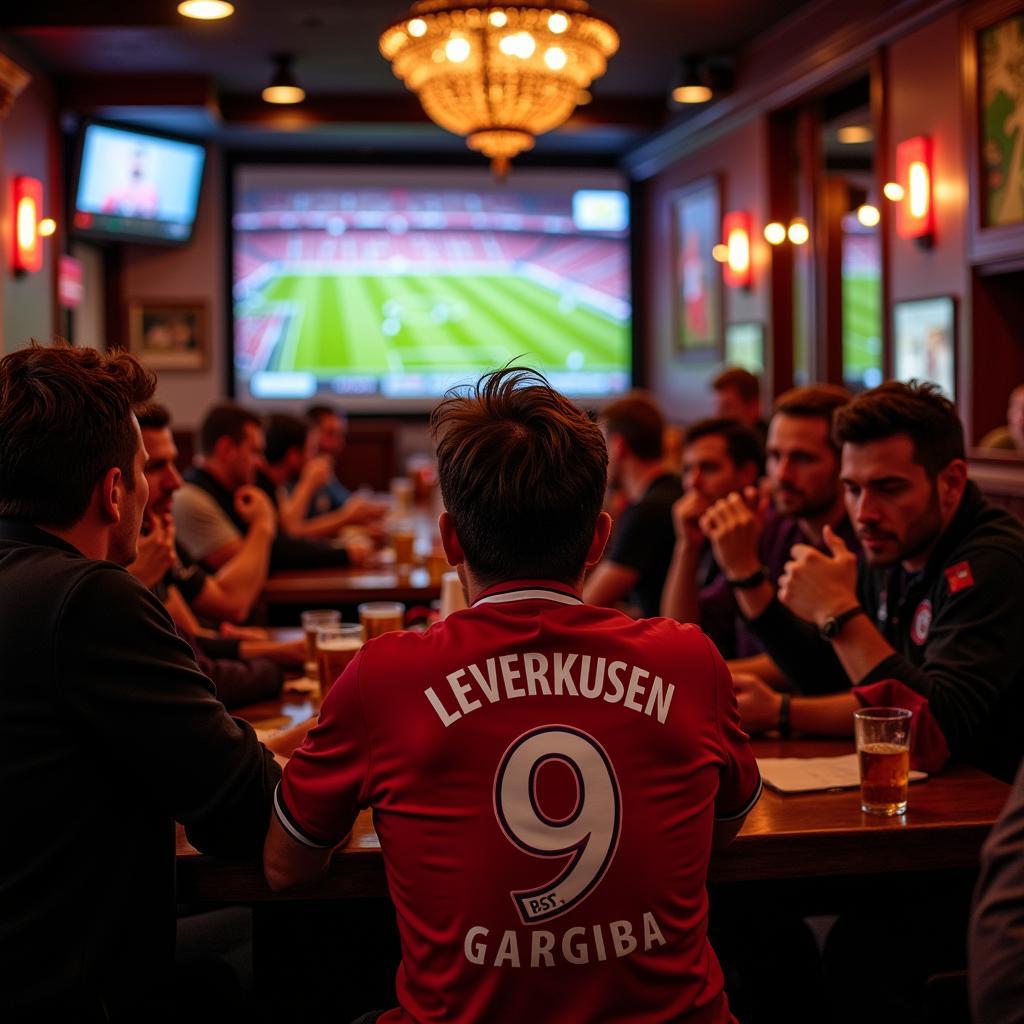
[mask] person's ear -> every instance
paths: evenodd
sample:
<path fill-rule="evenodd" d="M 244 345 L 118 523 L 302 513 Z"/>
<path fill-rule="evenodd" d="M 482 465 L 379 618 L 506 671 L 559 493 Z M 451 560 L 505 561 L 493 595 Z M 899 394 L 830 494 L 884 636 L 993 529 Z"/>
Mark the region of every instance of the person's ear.
<path fill-rule="evenodd" d="M 460 541 L 456 532 L 453 520 L 447 511 L 443 511 L 440 515 L 438 525 L 442 546 L 450 566 L 456 567 L 465 562 L 465 555 Z"/>
<path fill-rule="evenodd" d="M 120 522 L 126 491 L 123 477 L 120 468 L 112 467 L 105 475 L 100 485 L 100 510 L 104 519 L 115 524 Z"/>
<path fill-rule="evenodd" d="M 602 560 L 612 529 L 612 519 L 607 512 L 601 511 L 598 516 L 594 529 L 594 533 L 589 547 L 585 563 L 588 568 L 597 564 Z"/>
<path fill-rule="evenodd" d="M 961 459 L 954 459 L 940 471 L 937 477 L 936 484 L 940 508 L 947 512 L 956 507 L 960 500 L 966 487 L 968 476 L 968 470 L 967 463 Z"/>

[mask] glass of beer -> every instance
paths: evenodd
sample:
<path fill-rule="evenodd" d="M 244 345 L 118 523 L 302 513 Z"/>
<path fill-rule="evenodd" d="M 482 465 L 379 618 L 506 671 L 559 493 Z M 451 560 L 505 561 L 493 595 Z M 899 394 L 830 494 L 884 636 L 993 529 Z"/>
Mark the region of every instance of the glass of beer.
<path fill-rule="evenodd" d="M 359 650 L 363 642 L 363 631 L 361 625 L 340 623 L 319 629 L 316 638 L 317 665 L 322 699 L 326 696 L 330 688 Z"/>
<path fill-rule="evenodd" d="M 426 558 L 425 563 L 428 574 L 429 580 L 431 586 L 441 586 L 443 575 L 451 569 L 446 556 L 442 550 L 438 548 L 433 548 Z"/>
<path fill-rule="evenodd" d="M 413 565 L 416 534 L 414 527 L 410 523 L 402 521 L 395 524 L 391 532 L 391 539 L 395 554 L 396 565 L 407 567 Z"/>
<path fill-rule="evenodd" d="M 320 628 L 341 624 L 341 612 L 335 609 L 302 611 L 301 621 L 306 641 L 306 661 L 305 668 L 307 675 L 312 677 L 317 670 L 317 633 Z"/>
<path fill-rule="evenodd" d="M 370 602 L 358 605 L 360 621 L 364 631 L 366 641 L 388 632 L 404 629 L 404 605 L 399 602 Z"/>
<path fill-rule="evenodd" d="M 864 708 L 854 713 L 855 735 L 861 777 L 861 810 L 867 813 L 884 816 L 902 815 L 906 812 L 909 769 L 910 737 L 912 712 L 905 708 Z"/>

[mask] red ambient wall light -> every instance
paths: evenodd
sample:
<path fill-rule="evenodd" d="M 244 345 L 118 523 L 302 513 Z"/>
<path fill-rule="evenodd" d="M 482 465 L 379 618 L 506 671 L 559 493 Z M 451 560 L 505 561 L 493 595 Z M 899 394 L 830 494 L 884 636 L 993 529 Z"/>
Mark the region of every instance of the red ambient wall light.
<path fill-rule="evenodd" d="M 731 287 L 749 287 L 751 283 L 751 268 L 750 217 L 748 213 L 741 211 L 732 211 L 724 216 L 722 229 L 727 255 L 723 268 L 724 282 Z"/>
<path fill-rule="evenodd" d="M 934 239 L 934 210 L 932 188 L 933 175 L 931 138 L 926 136 L 916 136 L 900 142 L 896 149 L 898 182 L 903 187 L 904 195 L 897 207 L 897 233 L 900 238 L 917 240 L 923 246 L 931 245 Z"/>
<path fill-rule="evenodd" d="M 43 187 L 40 179 L 24 176 L 18 176 L 13 179 L 13 193 L 14 227 L 13 270 L 18 273 L 30 273 L 39 271 L 42 267 L 43 259 L 42 244 L 38 231 L 38 225 L 43 199 Z"/>

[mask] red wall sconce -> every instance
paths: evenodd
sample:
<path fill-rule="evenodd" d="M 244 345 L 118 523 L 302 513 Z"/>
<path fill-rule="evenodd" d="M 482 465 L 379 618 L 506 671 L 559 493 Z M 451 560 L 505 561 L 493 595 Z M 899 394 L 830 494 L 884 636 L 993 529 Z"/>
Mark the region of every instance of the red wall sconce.
<path fill-rule="evenodd" d="M 750 287 L 752 275 L 751 267 L 750 218 L 748 213 L 741 211 L 734 211 L 726 214 L 723 219 L 723 238 L 727 253 L 723 268 L 724 282 L 731 287 Z"/>
<path fill-rule="evenodd" d="M 896 149 L 898 182 L 903 188 L 903 196 L 897 207 L 897 233 L 900 238 L 914 240 L 923 246 L 930 246 L 934 239 L 934 226 L 932 142 L 928 136 L 916 136 L 899 143 Z"/>
<path fill-rule="evenodd" d="M 38 232 L 38 225 L 43 198 L 43 186 L 40 180 L 24 176 L 18 176 L 13 179 L 14 243 L 12 264 L 16 273 L 29 273 L 41 270 L 43 260 L 42 245 Z"/>

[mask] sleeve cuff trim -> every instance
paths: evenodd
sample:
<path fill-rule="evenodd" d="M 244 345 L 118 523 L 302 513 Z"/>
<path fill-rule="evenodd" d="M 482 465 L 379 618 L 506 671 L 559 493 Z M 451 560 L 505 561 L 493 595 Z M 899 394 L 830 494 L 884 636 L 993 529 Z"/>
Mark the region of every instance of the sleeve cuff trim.
<path fill-rule="evenodd" d="M 273 804 L 274 812 L 281 825 L 290 836 L 298 842 L 307 847 L 315 849 L 328 849 L 333 848 L 335 842 L 325 842 L 310 836 L 299 827 L 284 802 L 281 792 L 281 785 L 280 781 L 274 791 Z"/>
<path fill-rule="evenodd" d="M 716 815 L 714 821 L 721 822 L 733 821 L 745 817 L 757 803 L 761 796 L 763 789 L 763 782 L 759 772 L 758 775 L 758 782 L 751 798 L 742 809 L 734 813 L 725 815 Z"/>

